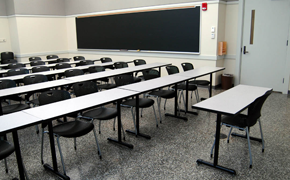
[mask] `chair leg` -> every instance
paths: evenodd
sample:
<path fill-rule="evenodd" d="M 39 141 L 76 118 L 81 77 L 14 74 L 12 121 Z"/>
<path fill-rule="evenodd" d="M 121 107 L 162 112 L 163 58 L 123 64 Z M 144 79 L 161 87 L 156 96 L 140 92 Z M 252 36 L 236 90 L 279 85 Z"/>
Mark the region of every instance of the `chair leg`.
<path fill-rule="evenodd" d="M 199 96 L 198 87 L 195 91 L 195 93 L 197 104 L 199 101 Z"/>
<path fill-rule="evenodd" d="M 100 147 L 97 139 L 97 136 L 95 128 L 93 128 L 93 131 L 95 138 L 98 150 L 98 154 L 100 159 L 102 158 L 101 153 Z"/>
<path fill-rule="evenodd" d="M 76 144 L 76 138 L 74 136 L 74 149 L 76 150 L 77 149 Z"/>
<path fill-rule="evenodd" d="M 125 140 L 125 132 L 121 121 L 121 127 L 123 134 L 124 138 L 123 136 L 123 140 Z"/>
<path fill-rule="evenodd" d="M 115 127 L 116 117 L 114 118 L 113 127 L 113 131 L 115 131 Z"/>
<path fill-rule="evenodd" d="M 252 160 L 251 147 L 250 143 L 249 132 L 248 127 L 246 127 L 246 131 L 248 143 L 249 152 L 250 160 L 250 164 L 249 168 L 252 168 Z"/>
<path fill-rule="evenodd" d="M 216 140 L 215 142 L 215 139 L 211 149 L 210 157 L 212 158 L 213 154 L 213 152 Z"/>
<path fill-rule="evenodd" d="M 157 105 L 159 113 L 160 121 L 160 125 L 162 123 L 162 119 L 160 107 L 161 103 L 161 97 L 157 97 Z"/>
<path fill-rule="evenodd" d="M 164 110 L 166 110 L 166 105 L 167 99 L 165 99 L 164 106 Z"/>
<path fill-rule="evenodd" d="M 101 121 L 99 121 L 99 134 L 101 134 Z"/>
<path fill-rule="evenodd" d="M 4 158 L 5 167 L 6 173 L 8 173 L 8 169 L 7 162 L 6 158 Z"/>
<path fill-rule="evenodd" d="M 263 135 L 261 121 L 259 117 L 258 121 L 259 121 L 260 130 L 262 142 L 262 152 L 264 152 L 264 140 Z"/>
<path fill-rule="evenodd" d="M 233 127 L 231 127 L 227 138 L 227 143 L 229 143 L 229 138 L 231 134 Z"/>
<path fill-rule="evenodd" d="M 66 172 L 64 162 L 62 153 L 60 144 L 59 140 L 60 136 L 56 135 L 57 137 L 57 142 L 59 150 L 60 155 L 63 168 L 64 175 L 66 175 Z"/>
<path fill-rule="evenodd" d="M 42 128 L 41 137 L 42 135 L 41 139 L 42 137 L 41 142 L 41 163 L 44 164 L 43 157 L 43 151 L 44 137 L 44 132 L 45 134 L 44 128 Z"/>
<path fill-rule="evenodd" d="M 35 125 L 37 135 L 38 133 L 39 135 L 39 129 L 38 125 Z"/>
<path fill-rule="evenodd" d="M 154 105 L 154 103 L 152 106 L 155 117 L 156 123 L 156 127 L 158 127 L 158 122 L 155 110 Z"/>
<path fill-rule="evenodd" d="M 135 131 L 136 137 L 137 135 L 137 130 L 135 122 L 135 115 L 133 111 L 133 107 L 131 107 L 131 111 L 133 119 L 133 120 Z"/>

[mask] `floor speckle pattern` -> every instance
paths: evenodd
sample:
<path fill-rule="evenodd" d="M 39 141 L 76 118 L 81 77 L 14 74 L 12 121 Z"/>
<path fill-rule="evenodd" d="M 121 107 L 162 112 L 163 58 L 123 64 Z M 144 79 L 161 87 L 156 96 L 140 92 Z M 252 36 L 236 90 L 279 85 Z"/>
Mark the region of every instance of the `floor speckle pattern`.
<path fill-rule="evenodd" d="M 290 166 L 289 145 L 290 135 L 289 131 L 290 115 L 290 97 L 279 93 L 272 93 L 265 103 L 262 112 L 262 124 L 265 142 L 265 152 L 262 154 L 262 147 L 261 143 L 252 141 L 251 144 L 253 160 L 253 168 L 249 170 L 249 157 L 247 140 L 235 137 L 230 137 L 230 143 L 226 143 L 226 139 L 221 139 L 220 148 L 219 164 L 236 170 L 237 175 L 233 176 L 225 172 L 202 165 L 198 166 L 195 161 L 200 158 L 211 162 L 210 151 L 214 139 L 216 114 L 200 111 L 198 116 L 194 115 L 181 113 L 181 115 L 187 117 L 188 121 L 178 119 L 164 116 L 164 111 L 173 113 L 173 100 L 168 100 L 165 111 L 162 107 L 162 123 L 156 128 L 153 110 L 150 108 L 144 109 L 142 118 L 140 118 L 140 131 L 151 136 L 150 140 L 132 135 L 126 133 L 126 142 L 134 145 L 133 150 L 107 141 L 108 137 L 117 138 L 117 131 L 113 131 L 113 120 L 109 121 L 103 122 L 101 128 L 102 132 L 98 136 L 102 154 L 102 159 L 100 160 L 97 153 L 97 148 L 92 132 L 84 136 L 77 139 L 77 150 L 75 151 L 73 147 L 73 139 L 61 138 L 60 140 L 65 162 L 67 174 L 72 180 L 117 179 L 234 179 L 289 179 L 290 175 Z M 36 134 L 35 127 L 33 126 L 18 131 L 23 160 L 30 179 L 34 180 L 53 180 L 59 178 L 44 169 L 41 164 L 40 157 L 40 148 L 41 136 Z M 18 176 L 18 170 L 14 153 L 6 159 L 8 160 L 9 173 L 5 173 L 4 160 L 0 164 L 0 180 L 11 179 Z M 133 129 L 132 117 L 130 109 L 122 108 L 122 121 L 125 129 Z M 51 164 L 51 160 L 48 135 L 45 135 L 45 141 L 44 162 Z M 250 135 L 260 138 L 260 133 L 258 124 L 251 129 Z M 200 97 L 207 97 L 208 93 L 207 89 L 199 88 Z M 63 172 L 57 146 L 56 147 L 57 156 L 59 171 Z M 229 128 L 223 126 L 220 132 L 227 135 Z M 218 94 L 222 90 L 213 90 L 213 94 Z M 12 141 L 12 137 L 10 133 L 7 140 Z M 193 97 L 190 104 L 195 103 L 195 97 Z M 95 121 L 95 128 L 98 128 L 98 121 Z M 234 132 L 244 133 L 237 129 Z M 157 107 L 155 102 L 155 107 L 157 113 Z"/>

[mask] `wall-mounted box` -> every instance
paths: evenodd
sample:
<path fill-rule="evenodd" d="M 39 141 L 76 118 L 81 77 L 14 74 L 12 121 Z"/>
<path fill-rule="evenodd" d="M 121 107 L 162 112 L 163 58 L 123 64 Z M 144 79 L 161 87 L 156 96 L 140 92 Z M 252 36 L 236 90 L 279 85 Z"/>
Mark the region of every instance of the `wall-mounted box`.
<path fill-rule="evenodd" d="M 221 42 L 219 42 L 218 45 L 218 55 L 225 55 L 227 51 L 227 42 L 223 41 Z"/>

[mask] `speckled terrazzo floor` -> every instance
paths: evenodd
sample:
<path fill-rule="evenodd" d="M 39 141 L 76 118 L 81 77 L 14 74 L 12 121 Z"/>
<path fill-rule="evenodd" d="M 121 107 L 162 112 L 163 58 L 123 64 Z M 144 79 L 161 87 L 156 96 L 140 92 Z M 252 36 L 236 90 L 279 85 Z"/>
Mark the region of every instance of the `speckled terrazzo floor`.
<path fill-rule="evenodd" d="M 151 140 L 126 134 L 126 142 L 135 145 L 133 150 L 106 141 L 108 137 L 117 137 L 117 131 L 112 130 L 113 120 L 102 123 L 102 133 L 97 135 L 101 148 L 103 158 L 100 160 L 97 153 L 97 149 L 92 132 L 84 136 L 77 139 L 77 148 L 76 152 L 73 147 L 73 139 L 61 138 L 61 146 L 63 151 L 67 174 L 72 180 L 103 179 L 222 179 L 290 179 L 290 166 L 289 145 L 290 135 L 289 131 L 290 115 L 290 97 L 279 93 L 272 93 L 264 105 L 262 112 L 262 124 L 265 141 L 265 153 L 261 152 L 262 144 L 252 141 L 251 144 L 253 160 L 253 168 L 249 170 L 249 164 L 248 147 L 246 139 L 242 139 L 235 137 L 230 137 L 230 143 L 228 144 L 225 139 L 221 139 L 220 149 L 219 164 L 236 170 L 237 175 L 233 176 L 225 172 L 208 167 L 204 165 L 197 166 L 196 160 L 200 158 L 209 161 L 213 161 L 210 157 L 210 149 L 214 140 L 215 126 L 215 122 L 216 114 L 200 111 L 198 116 L 181 113 L 190 120 L 186 121 L 174 118 L 162 116 L 164 122 L 156 129 L 154 115 L 151 108 L 143 110 L 144 115 L 140 120 L 140 131 L 151 136 Z M 42 168 L 40 160 L 40 135 L 35 134 L 35 127 L 30 127 L 19 131 L 19 135 L 22 157 L 30 179 L 37 180 L 42 179 L 53 180 L 59 178 Z M 18 176 L 18 171 L 15 156 L 13 153 L 8 159 L 9 173 L 5 174 L 4 161 L 0 161 L 0 180 L 6 180 Z M 129 109 L 122 108 L 122 121 L 125 129 L 133 129 L 132 117 Z M 48 136 L 45 136 L 45 156 L 44 161 L 51 164 Z M 251 136 L 260 137 L 259 128 L 256 126 L 251 129 Z M 167 104 L 166 112 L 173 112 L 173 100 L 169 100 Z M 201 97 L 207 97 L 208 93 L 206 89 L 200 88 L 199 92 Z M 62 170 L 58 149 L 56 146 L 59 170 L 62 172 Z M 227 134 L 229 129 L 223 126 L 221 132 Z M 220 90 L 213 90 L 214 95 L 222 91 Z M 12 141 L 11 135 L 9 135 L 8 140 Z M 96 129 L 99 122 L 95 121 Z M 192 103 L 196 103 L 193 98 Z M 234 130 L 236 133 L 241 131 Z"/>

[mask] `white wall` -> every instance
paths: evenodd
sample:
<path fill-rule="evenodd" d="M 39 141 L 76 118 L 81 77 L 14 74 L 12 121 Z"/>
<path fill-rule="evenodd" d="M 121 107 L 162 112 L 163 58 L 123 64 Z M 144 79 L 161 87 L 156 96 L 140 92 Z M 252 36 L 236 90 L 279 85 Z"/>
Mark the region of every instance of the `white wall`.
<path fill-rule="evenodd" d="M 5 42 L 0 42 L 0 52 L 7 51 L 12 51 L 11 45 L 10 32 L 9 25 L 9 21 L 7 17 L 0 17 L 0 39 L 4 39 L 7 41 Z"/>

